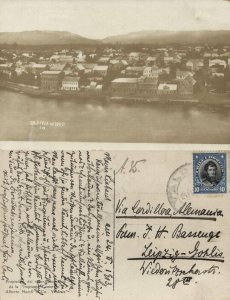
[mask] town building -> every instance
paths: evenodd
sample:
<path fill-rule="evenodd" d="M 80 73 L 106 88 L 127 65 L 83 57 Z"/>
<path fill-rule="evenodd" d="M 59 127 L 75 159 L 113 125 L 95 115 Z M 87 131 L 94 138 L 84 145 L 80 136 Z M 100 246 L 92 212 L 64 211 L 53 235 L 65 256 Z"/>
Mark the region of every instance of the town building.
<path fill-rule="evenodd" d="M 157 91 L 157 87 L 158 81 L 156 78 L 148 78 L 140 77 L 137 84 L 137 95 L 141 97 L 150 97 L 154 95 L 156 95 Z"/>
<path fill-rule="evenodd" d="M 163 59 L 165 64 L 168 64 L 173 62 L 174 60 L 175 59 L 171 56 L 165 56 L 164 59 Z"/>
<path fill-rule="evenodd" d="M 149 66 L 150 66 L 156 63 L 156 57 L 150 56 L 146 59 L 146 65 Z"/>
<path fill-rule="evenodd" d="M 211 68 L 213 66 L 220 66 L 225 69 L 227 66 L 227 62 L 225 60 L 217 59 L 212 59 L 214 60 L 209 60 L 209 68 Z"/>
<path fill-rule="evenodd" d="M 98 61 L 99 64 L 102 65 L 108 64 L 110 60 L 110 57 L 108 56 L 103 56 L 99 58 Z"/>
<path fill-rule="evenodd" d="M 58 55 L 55 54 L 50 57 L 50 61 L 54 63 L 59 63 L 64 64 L 69 63 L 73 63 L 73 59 L 74 59 L 72 55 L 66 55 L 64 54 Z"/>
<path fill-rule="evenodd" d="M 178 80 L 182 80 L 186 78 L 188 76 L 192 76 L 192 73 L 189 71 L 177 70 L 176 73 L 176 79 Z"/>
<path fill-rule="evenodd" d="M 177 84 L 160 83 L 158 87 L 157 94 L 162 95 L 172 95 L 177 94 Z"/>
<path fill-rule="evenodd" d="M 49 69 L 51 71 L 63 71 L 65 67 L 65 64 L 57 63 L 53 63 L 55 64 L 50 64 Z"/>
<path fill-rule="evenodd" d="M 151 67 L 146 67 L 143 72 L 143 76 L 149 78 L 158 78 L 160 71 L 158 67 L 157 66 L 153 66 Z"/>
<path fill-rule="evenodd" d="M 173 63 L 181 63 L 182 59 L 182 56 L 178 54 L 175 54 L 173 57 Z"/>
<path fill-rule="evenodd" d="M 111 61 L 110 59 L 111 70 L 114 71 L 118 71 L 118 72 L 122 70 L 126 67 L 122 61 L 118 59 L 112 59 Z"/>
<path fill-rule="evenodd" d="M 196 82 L 194 78 L 190 75 L 186 76 L 185 78 L 181 79 L 178 80 L 178 94 L 183 95 L 192 95 L 194 92 L 194 86 Z"/>
<path fill-rule="evenodd" d="M 140 60 L 140 53 L 138 52 L 131 52 L 130 54 L 129 52 L 128 59 L 130 61 L 135 62 Z"/>
<path fill-rule="evenodd" d="M 22 66 L 17 66 L 14 71 L 16 71 L 14 72 L 18 75 L 16 76 L 21 76 L 22 74 L 26 72 L 26 68 L 25 65 L 20 65 Z"/>
<path fill-rule="evenodd" d="M 140 78 L 118 78 L 112 81 L 111 89 L 114 95 L 120 96 L 124 95 L 128 95 L 136 97 L 150 97 L 156 94 L 157 92 L 157 79 L 155 79 L 142 77 Z"/>
<path fill-rule="evenodd" d="M 45 71 L 41 73 L 41 90 L 47 92 L 54 92 L 59 90 L 61 86 L 62 78 L 62 72 L 60 71 Z"/>
<path fill-rule="evenodd" d="M 188 60 L 186 63 L 186 68 L 191 71 L 198 71 L 204 67 L 204 63 L 203 59 L 190 59 L 192 60 Z"/>
<path fill-rule="evenodd" d="M 108 70 L 108 66 L 104 65 L 106 66 L 102 65 L 97 65 L 93 68 L 93 72 L 94 76 L 105 77 L 107 76 Z"/>
<path fill-rule="evenodd" d="M 33 63 L 30 65 L 33 73 L 38 74 L 39 74 L 44 71 L 49 69 L 48 65 L 46 64 L 41 64 Z"/>
<path fill-rule="evenodd" d="M 82 66 L 84 67 L 84 74 L 92 74 L 95 66 L 97 66 L 97 64 L 95 63 L 84 63 L 80 64 Z M 79 65 L 79 64 L 77 64 L 78 67 Z"/>
<path fill-rule="evenodd" d="M 224 74 L 225 75 L 223 71 L 219 70 L 218 68 L 213 67 L 210 69 L 209 76 L 210 78 L 214 78 L 216 77 L 220 78 L 224 78 Z"/>
<path fill-rule="evenodd" d="M 0 78 L 2 79 L 6 79 L 6 80 L 11 78 L 11 65 L 13 64 L 0 64 Z"/>
<path fill-rule="evenodd" d="M 130 94 L 128 95 L 133 95 L 136 93 L 137 89 L 138 78 L 117 78 L 113 80 L 111 84 L 111 89 L 114 95 L 125 95 Z"/>
<path fill-rule="evenodd" d="M 5 72 L 8 73 L 9 70 L 10 72 L 12 64 L 4 63 L 6 64 L 0 64 L 0 72 L 4 72 L 3 73 Z"/>
<path fill-rule="evenodd" d="M 162 74 L 160 75 L 165 74 L 169 75 L 170 73 L 170 68 L 168 67 L 163 67 L 159 69 L 159 74 Z"/>
<path fill-rule="evenodd" d="M 91 83 L 90 81 L 90 85 L 86 88 L 90 91 L 99 93 L 102 92 L 103 86 L 102 84 L 98 84 L 97 82 L 93 81 Z"/>
<path fill-rule="evenodd" d="M 143 70 L 144 72 L 145 67 L 129 67 L 131 66 L 127 67 L 125 71 L 125 75 L 128 77 L 139 77 L 143 75 Z"/>
<path fill-rule="evenodd" d="M 75 76 L 65 76 L 62 81 L 62 85 L 61 89 L 67 91 L 75 91 L 79 89 L 79 77 Z"/>

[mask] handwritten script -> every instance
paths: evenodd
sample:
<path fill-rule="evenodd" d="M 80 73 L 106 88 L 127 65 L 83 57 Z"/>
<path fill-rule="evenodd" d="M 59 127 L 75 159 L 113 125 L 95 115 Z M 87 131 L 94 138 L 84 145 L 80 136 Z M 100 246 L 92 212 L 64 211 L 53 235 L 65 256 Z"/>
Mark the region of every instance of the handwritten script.
<path fill-rule="evenodd" d="M 0 252 L 2 264 L 1 279 L 5 284 L 7 293 L 32 293 L 36 292 L 40 294 L 75 292 L 77 296 L 86 295 L 91 295 L 99 298 L 104 289 L 113 289 L 114 276 L 113 271 L 113 246 L 114 242 L 113 227 L 114 174 L 110 165 L 112 160 L 109 153 L 97 152 L 97 157 L 92 157 L 91 153 L 78 151 L 64 152 L 38 152 L 10 151 L 9 156 L 9 163 L 3 172 L 3 178 L 1 186 L 1 245 Z"/>

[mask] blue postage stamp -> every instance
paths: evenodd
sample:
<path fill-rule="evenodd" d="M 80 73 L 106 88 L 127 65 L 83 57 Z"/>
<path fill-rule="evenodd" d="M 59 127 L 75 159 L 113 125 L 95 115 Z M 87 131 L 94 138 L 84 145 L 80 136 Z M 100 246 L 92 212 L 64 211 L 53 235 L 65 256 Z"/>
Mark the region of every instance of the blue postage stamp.
<path fill-rule="evenodd" d="M 212 193 L 227 193 L 226 174 L 226 153 L 193 153 L 193 192 L 197 194 Z"/>

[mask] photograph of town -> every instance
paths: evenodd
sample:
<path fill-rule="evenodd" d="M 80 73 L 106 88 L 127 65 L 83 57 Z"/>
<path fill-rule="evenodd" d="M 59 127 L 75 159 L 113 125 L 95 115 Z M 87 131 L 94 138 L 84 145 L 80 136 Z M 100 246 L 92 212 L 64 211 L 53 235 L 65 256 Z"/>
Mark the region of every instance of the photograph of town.
<path fill-rule="evenodd" d="M 95 142 L 158 143 L 173 143 L 226 144 L 230 142 L 230 2 L 222 0 L 197 0 L 193 1 L 181 0 L 148 0 L 107 1 L 37 0 L 33 1 L 23 0 L 0 1 L 0 141 L 62 141 Z"/>

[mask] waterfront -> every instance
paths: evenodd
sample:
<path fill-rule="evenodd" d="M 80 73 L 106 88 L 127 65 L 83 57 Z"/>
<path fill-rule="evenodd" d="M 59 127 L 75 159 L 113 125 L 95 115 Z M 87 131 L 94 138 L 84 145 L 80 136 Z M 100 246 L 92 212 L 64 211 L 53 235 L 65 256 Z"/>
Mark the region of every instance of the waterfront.
<path fill-rule="evenodd" d="M 225 143 L 230 143 L 230 108 L 225 107 L 216 109 L 206 107 L 202 108 L 195 105 L 173 104 L 155 104 L 151 103 L 143 104 L 130 104 L 106 103 L 102 101 L 97 102 L 86 100 L 79 101 L 72 99 L 56 99 L 52 98 L 48 99 L 31 96 L 2 89 L 0 93 L 1 121 L 0 119 L 0 140 L 68 141 L 107 142 L 143 142 L 158 143 L 162 142 L 171 143 L 210 143 L 214 144 Z"/>

